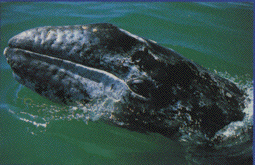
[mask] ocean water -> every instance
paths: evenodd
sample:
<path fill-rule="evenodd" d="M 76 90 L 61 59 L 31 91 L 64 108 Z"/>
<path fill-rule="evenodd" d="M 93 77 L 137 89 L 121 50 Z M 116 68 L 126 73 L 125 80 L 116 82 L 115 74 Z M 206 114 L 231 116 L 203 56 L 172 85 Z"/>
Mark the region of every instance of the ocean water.
<path fill-rule="evenodd" d="M 9 38 L 27 29 L 42 26 L 56 26 L 108 22 L 139 36 L 154 40 L 160 45 L 171 48 L 208 69 L 236 83 L 239 87 L 247 90 L 250 99 L 253 101 L 253 3 L 234 2 L 230 3 L 202 2 L 198 3 L 174 2 L 64 2 L 10 2 L 1 4 L 1 52 L 7 47 Z M 154 133 L 140 133 L 106 124 L 96 120 L 92 121 L 88 116 L 84 116 L 83 111 L 76 107 L 70 107 L 56 104 L 42 97 L 16 82 L 12 76 L 12 71 L 3 54 L 0 58 L 0 127 L 0 164 L 105 164 L 195 164 L 200 164 L 199 160 L 191 157 L 187 154 L 184 146 L 161 135 Z M 253 116 L 252 101 L 245 110 L 248 115 Z M 231 160 L 226 160 L 223 164 L 230 162 L 234 164 Z"/>

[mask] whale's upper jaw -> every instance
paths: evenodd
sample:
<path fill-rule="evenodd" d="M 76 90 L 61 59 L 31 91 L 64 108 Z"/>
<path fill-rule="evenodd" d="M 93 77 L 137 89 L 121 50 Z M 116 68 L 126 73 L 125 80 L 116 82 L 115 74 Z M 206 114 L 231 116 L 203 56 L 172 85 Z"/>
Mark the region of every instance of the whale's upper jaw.
<path fill-rule="evenodd" d="M 122 111 L 115 114 L 114 123 L 136 129 L 144 129 L 161 133 L 167 136 L 179 132 L 179 136 L 187 137 L 191 134 L 197 138 L 197 144 L 204 141 L 212 142 L 220 136 L 219 130 L 234 121 L 241 121 L 244 116 L 242 111 L 244 107 L 244 92 L 239 89 L 232 83 L 215 75 L 170 49 L 162 47 L 149 40 L 131 34 L 110 24 L 92 24 L 86 25 L 55 27 L 50 26 L 31 29 L 23 32 L 10 39 L 9 46 L 5 49 L 4 54 L 14 73 L 15 78 L 21 83 L 38 93 L 52 100 L 66 104 L 73 102 L 82 104 L 91 103 L 95 100 L 108 98 L 117 105 L 110 112 L 115 113 L 117 108 Z"/>
<path fill-rule="evenodd" d="M 131 61 L 125 61 L 130 55 L 134 51 L 134 47 L 137 49 L 141 48 L 145 44 L 131 36 L 127 35 L 118 28 L 110 24 L 105 23 L 103 24 L 77 25 L 73 26 L 53 27 L 52 26 L 35 28 L 23 32 L 13 37 L 9 41 L 9 48 L 17 48 L 62 59 L 70 61 L 91 67 L 104 70 L 121 76 L 127 72 L 127 65 L 130 65 Z"/>

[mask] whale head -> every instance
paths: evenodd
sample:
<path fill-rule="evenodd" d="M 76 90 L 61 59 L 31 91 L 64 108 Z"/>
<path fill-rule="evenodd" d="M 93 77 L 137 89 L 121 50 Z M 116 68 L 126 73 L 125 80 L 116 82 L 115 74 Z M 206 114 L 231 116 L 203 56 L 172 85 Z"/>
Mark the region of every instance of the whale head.
<path fill-rule="evenodd" d="M 244 117 L 243 109 L 245 108 L 245 92 L 240 89 L 233 83 L 212 73 L 199 65 L 177 53 L 171 49 L 160 46 L 153 41 L 135 35 L 108 23 L 93 24 L 69 26 L 50 26 L 34 28 L 23 32 L 10 39 L 4 54 L 13 71 L 16 80 L 37 93 L 53 101 L 63 104 L 79 105 L 96 104 L 100 105 L 100 111 L 105 112 L 104 119 L 120 126 L 139 131 L 150 131 L 157 132 L 165 136 L 176 138 L 180 141 L 213 149 L 234 148 L 233 153 L 239 153 L 238 147 L 243 145 L 251 147 L 250 143 L 252 138 L 252 126 L 244 126 L 242 135 L 249 140 L 235 139 L 236 144 L 229 144 L 234 135 L 224 135 L 224 131 L 231 123 L 243 121 Z"/>

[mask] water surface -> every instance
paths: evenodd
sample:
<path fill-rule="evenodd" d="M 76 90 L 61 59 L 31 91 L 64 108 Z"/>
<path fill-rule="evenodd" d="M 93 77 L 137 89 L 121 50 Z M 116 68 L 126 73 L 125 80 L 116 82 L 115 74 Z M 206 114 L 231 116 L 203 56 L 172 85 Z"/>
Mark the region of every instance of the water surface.
<path fill-rule="evenodd" d="M 10 2 L 1 4 L 1 44 L 0 51 L 3 51 L 11 37 L 25 30 L 40 26 L 56 26 L 108 22 L 139 36 L 154 40 L 159 44 L 173 49 L 190 59 L 216 73 L 237 83 L 240 87 L 250 89 L 252 100 L 253 56 L 253 3 L 230 3 L 196 3 L 148 2 L 144 3 L 140 2 L 63 2 L 53 3 Z M 84 115 L 82 110 L 75 107 L 62 106 L 51 102 L 17 83 L 12 76 L 12 72 L 4 57 L 0 56 L 1 89 L 0 94 L 0 122 L 1 128 L 0 139 L 0 164 L 122 164 L 194 164 L 198 162 L 188 155 L 180 144 L 161 135 L 152 133 L 144 134 L 116 127 L 97 121 L 91 121 L 88 116 Z"/>

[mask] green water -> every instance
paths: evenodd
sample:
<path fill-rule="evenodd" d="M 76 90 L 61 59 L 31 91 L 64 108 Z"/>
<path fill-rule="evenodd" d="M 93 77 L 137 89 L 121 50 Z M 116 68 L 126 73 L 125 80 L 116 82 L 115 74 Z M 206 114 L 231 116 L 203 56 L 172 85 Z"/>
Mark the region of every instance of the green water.
<path fill-rule="evenodd" d="M 51 3 L 10 2 L 1 4 L 1 53 L 7 45 L 8 40 L 13 36 L 25 30 L 36 27 L 54 25 L 54 26 L 84 24 L 100 22 L 112 23 L 136 35 L 151 39 L 162 45 L 173 49 L 184 56 L 217 73 L 224 73 L 223 76 L 244 84 L 252 81 L 253 73 L 253 3 L 177 3 L 167 2 L 161 3 L 157 2 L 123 2 L 105 3 L 89 2 L 83 3 L 67 2 Z M 131 131 L 113 126 L 97 121 L 84 121 L 81 110 L 73 111 L 71 107 L 62 106 L 51 102 L 17 83 L 13 78 L 11 69 L 4 56 L 0 56 L 0 83 L 1 88 L 0 95 L 0 164 L 161 164 L 196 164 L 185 152 L 185 149 L 179 143 L 172 141 L 161 135 L 152 133 L 145 134 Z"/>

